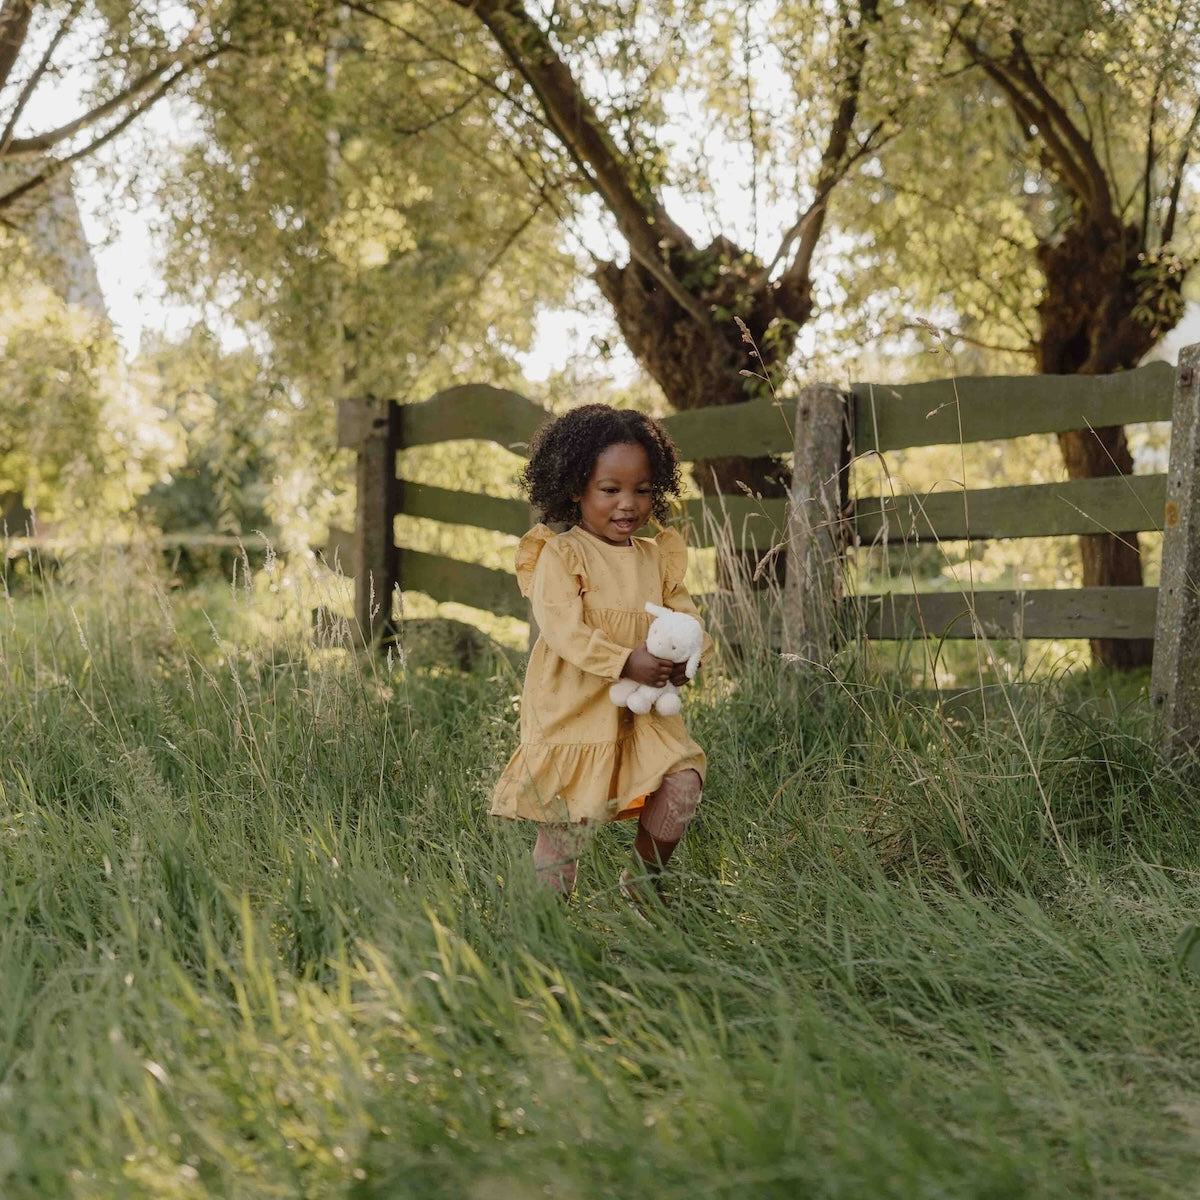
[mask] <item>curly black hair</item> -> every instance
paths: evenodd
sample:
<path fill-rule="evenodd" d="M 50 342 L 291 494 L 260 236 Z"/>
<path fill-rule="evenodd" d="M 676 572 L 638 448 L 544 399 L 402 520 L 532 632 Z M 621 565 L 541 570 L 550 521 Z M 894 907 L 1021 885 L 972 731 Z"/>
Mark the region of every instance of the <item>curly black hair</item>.
<path fill-rule="evenodd" d="M 519 477 L 520 485 L 545 522 L 579 523 L 580 504 L 571 497 L 583 494 L 599 455 L 611 445 L 637 443 L 645 449 L 652 471 L 652 515 L 661 522 L 669 515 L 668 499 L 678 495 L 680 487 L 678 453 L 668 434 L 655 420 L 637 411 L 615 409 L 603 404 L 586 404 L 540 426 L 531 443 L 529 461 Z"/>

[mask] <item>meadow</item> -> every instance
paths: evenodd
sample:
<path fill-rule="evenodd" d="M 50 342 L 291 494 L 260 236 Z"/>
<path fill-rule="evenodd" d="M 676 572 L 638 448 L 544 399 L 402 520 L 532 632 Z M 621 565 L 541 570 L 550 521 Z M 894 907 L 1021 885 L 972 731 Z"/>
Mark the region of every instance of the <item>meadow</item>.
<path fill-rule="evenodd" d="M 687 697 L 692 728 L 712 759 L 705 803 L 679 854 L 667 909 L 648 926 L 621 904 L 615 878 L 633 832 L 627 825 L 597 835 L 569 904 L 537 892 L 527 858 L 532 832 L 486 816 L 488 787 L 514 744 L 520 658 L 497 650 L 468 672 L 435 664 L 409 647 L 382 658 L 351 650 L 337 625 L 314 636 L 278 562 L 225 584 L 173 590 L 157 568 L 115 559 L 5 589 L 0 607 L 0 1194 L 7 1200 L 53 1197 L 633 1198 L 850 1198 L 1194 1197 L 1200 1169 L 1200 959 L 1189 947 L 1200 896 L 1195 774 L 1160 762 L 1143 686 L 1069 674 L 998 695 L 983 715 L 953 716 L 908 699 L 853 660 L 820 677 L 758 646 L 727 654 Z"/>

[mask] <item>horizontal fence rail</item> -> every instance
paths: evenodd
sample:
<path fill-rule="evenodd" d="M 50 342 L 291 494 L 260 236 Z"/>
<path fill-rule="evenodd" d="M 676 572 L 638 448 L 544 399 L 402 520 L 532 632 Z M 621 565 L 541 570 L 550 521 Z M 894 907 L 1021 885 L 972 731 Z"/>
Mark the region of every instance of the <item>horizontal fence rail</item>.
<path fill-rule="evenodd" d="M 520 593 L 515 576 L 510 572 L 418 551 L 403 549 L 400 558 L 401 577 L 407 589 L 422 592 L 440 602 L 455 602 L 501 615 L 528 619 L 527 603 Z"/>
<path fill-rule="evenodd" d="M 986 637 L 1009 639 L 1048 638 L 1149 638 L 1154 636 L 1157 589 L 1152 587 L 1095 587 L 1091 588 L 1012 591 L 938 592 L 853 596 L 846 601 L 843 619 L 847 629 L 875 639 L 945 638 L 970 639 L 977 635 L 976 624 Z"/>
<path fill-rule="evenodd" d="M 854 450 L 858 453 L 974 441 L 1009 439 L 1022 436 L 1171 419 L 1175 369 L 1165 363 L 1154 363 L 1130 371 L 1104 376 L 1030 376 L 964 377 L 898 386 L 863 383 L 851 385 L 856 401 Z"/>
<path fill-rule="evenodd" d="M 1165 474 L 1113 477 L 991 489 L 946 491 L 926 494 L 901 493 L 887 497 L 859 497 L 854 502 L 854 528 L 860 542 L 867 543 L 897 539 L 912 541 L 1012 538 L 1158 530 L 1162 528 L 1166 488 Z"/>
<path fill-rule="evenodd" d="M 688 526 L 692 546 L 728 545 L 735 548 L 766 549 L 779 540 L 786 525 L 786 500 L 759 500 L 744 496 L 715 498 L 688 500 L 675 507 L 678 520 Z M 483 493 L 457 491 L 403 479 L 404 515 L 479 528 L 520 536 L 530 528 L 530 507 L 524 500 L 494 497 Z M 642 534 L 654 532 L 647 528 Z"/>
<path fill-rule="evenodd" d="M 856 400 L 853 427 L 855 453 L 1016 437 L 1084 428 L 1170 420 L 1175 370 L 1167 363 L 1155 363 L 1126 372 L 1104 376 L 1031 376 L 963 377 L 900 386 L 863 382 L 850 386 Z M 487 440 L 524 455 L 535 430 L 553 414 L 517 393 L 481 383 L 449 388 L 420 403 L 400 406 L 400 438 L 406 448 L 465 438 Z M 709 407 L 668 415 L 662 421 L 685 460 L 790 453 L 793 447 L 793 403 L 762 399 L 736 405 Z M 362 401 L 347 401 L 342 408 L 350 413 L 339 424 L 339 445 L 355 446 L 373 418 Z"/>
<path fill-rule="evenodd" d="M 431 485 L 403 480 L 404 515 L 492 530 L 521 537 L 530 527 L 530 507 L 525 501 L 447 489 Z"/>
<path fill-rule="evenodd" d="M 1166 475 L 1157 474 L 985 489 L 859 497 L 852 502 L 853 531 L 859 543 L 1039 537 L 1105 532 L 1153 531 L 1162 528 Z M 733 496 L 687 500 L 677 508 L 694 547 L 720 545 L 740 549 L 767 549 L 781 538 L 786 525 L 786 500 Z M 529 528 L 530 510 L 526 501 L 402 480 L 404 515 L 521 536 Z"/>
<path fill-rule="evenodd" d="M 535 432 L 552 414 L 520 394 L 484 384 L 468 384 L 443 390 L 424 402 L 400 406 L 400 436 L 404 447 L 414 447 L 467 438 L 491 441 L 514 452 L 524 454 Z"/>

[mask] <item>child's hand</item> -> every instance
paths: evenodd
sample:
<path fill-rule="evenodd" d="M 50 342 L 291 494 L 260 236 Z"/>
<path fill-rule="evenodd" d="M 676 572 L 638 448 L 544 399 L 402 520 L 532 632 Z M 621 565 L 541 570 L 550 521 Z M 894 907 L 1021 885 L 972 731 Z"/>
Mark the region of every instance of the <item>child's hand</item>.
<path fill-rule="evenodd" d="M 661 659 L 650 653 L 644 642 L 629 653 L 622 671 L 622 677 L 630 678 L 638 683 L 653 687 L 662 687 L 670 680 L 672 672 L 676 665 L 669 660 Z"/>
<path fill-rule="evenodd" d="M 686 672 L 686 662 L 674 664 L 669 678 L 670 683 L 677 687 L 682 687 L 691 682 Z"/>

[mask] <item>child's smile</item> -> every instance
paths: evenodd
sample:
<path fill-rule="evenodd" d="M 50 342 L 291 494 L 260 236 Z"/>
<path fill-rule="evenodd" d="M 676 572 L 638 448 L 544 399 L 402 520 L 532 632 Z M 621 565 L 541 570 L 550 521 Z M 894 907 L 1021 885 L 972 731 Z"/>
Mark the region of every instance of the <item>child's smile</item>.
<path fill-rule="evenodd" d="M 581 496 L 575 497 L 580 506 L 581 515 L 580 524 L 588 532 L 613 545 L 628 545 L 632 534 L 646 523 L 651 511 L 653 496 L 653 474 L 647 451 L 638 443 L 618 443 L 607 446 L 597 457 L 592 473 Z"/>

